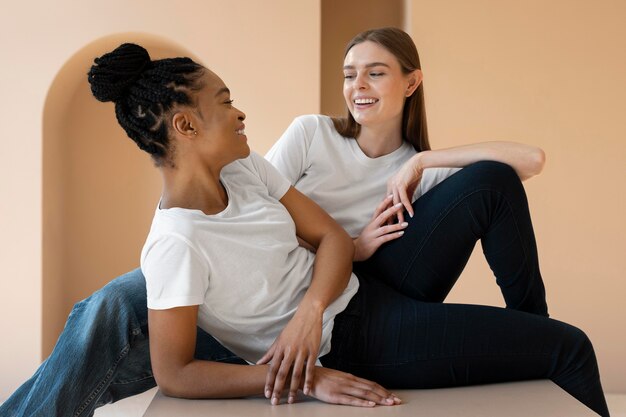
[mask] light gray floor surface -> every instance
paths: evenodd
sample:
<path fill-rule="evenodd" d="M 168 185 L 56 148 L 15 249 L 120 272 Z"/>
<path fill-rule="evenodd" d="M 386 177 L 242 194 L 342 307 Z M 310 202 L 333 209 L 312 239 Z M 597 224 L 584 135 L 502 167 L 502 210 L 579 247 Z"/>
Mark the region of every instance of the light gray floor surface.
<path fill-rule="evenodd" d="M 360 410 L 323 404 L 313 400 L 303 400 L 301 404 L 272 407 L 265 399 L 223 400 L 211 400 L 197 401 L 160 398 L 153 402 L 157 393 L 156 388 L 139 395 L 96 410 L 95 417 L 157 417 L 161 415 L 175 415 L 171 412 L 192 417 L 196 412 L 200 415 L 220 415 L 225 417 L 238 415 L 253 415 L 257 417 L 269 415 L 278 417 L 282 415 L 315 416 L 320 415 L 347 416 L 354 415 L 362 416 L 364 411 L 378 415 L 392 415 L 396 416 L 413 415 L 435 416 L 439 415 L 454 416 L 449 411 L 457 409 L 463 417 L 471 416 L 472 408 L 483 417 L 490 415 L 484 413 L 494 411 L 494 415 L 511 415 L 498 408 L 498 402 L 506 405 L 520 397 L 519 388 L 523 390 L 528 398 L 524 403 L 526 412 L 532 411 L 527 407 L 546 406 L 554 406 L 563 400 L 570 405 L 575 404 L 575 410 L 581 410 L 580 405 L 574 400 L 563 396 L 552 388 L 560 390 L 547 381 L 537 381 L 540 385 L 524 387 L 515 387 L 510 384 L 502 384 L 479 387 L 467 387 L 460 390 L 471 390 L 463 393 L 446 390 L 431 390 L 399 391 L 406 402 L 403 406 L 389 408 L 379 407 L 372 410 Z M 626 417 L 626 394 L 609 394 L 606 397 L 612 417 Z M 542 388 L 540 384 L 550 384 L 547 397 L 539 398 L 549 385 L 543 385 L 543 389 L 538 393 L 536 388 Z M 481 402 L 480 398 L 485 395 L 499 400 L 487 403 Z M 573 416 L 571 409 L 563 408 L 565 414 L 555 413 L 550 416 L 566 415 Z M 592 415 L 583 407 L 582 415 Z M 513 387 L 516 396 L 508 398 Z M 550 398 L 550 392 L 557 395 Z M 155 405 L 162 409 L 157 410 Z"/>

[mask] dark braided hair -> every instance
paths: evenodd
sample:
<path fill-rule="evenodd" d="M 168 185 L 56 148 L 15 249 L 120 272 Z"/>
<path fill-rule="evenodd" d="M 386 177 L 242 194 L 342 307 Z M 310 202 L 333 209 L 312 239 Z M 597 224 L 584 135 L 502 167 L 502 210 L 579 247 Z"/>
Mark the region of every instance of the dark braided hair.
<path fill-rule="evenodd" d="M 111 101 L 115 103 L 115 112 L 118 121 L 129 137 L 143 150 L 152 156 L 157 166 L 161 166 L 171 156 L 167 118 L 176 104 L 185 105 L 193 104 L 189 92 L 198 90 L 202 87 L 199 80 L 204 72 L 204 68 L 189 58 L 171 58 L 152 61 L 146 49 L 136 44 L 124 43 L 112 51 L 96 59 L 88 74 L 88 80 L 95 98 L 103 102 Z"/>

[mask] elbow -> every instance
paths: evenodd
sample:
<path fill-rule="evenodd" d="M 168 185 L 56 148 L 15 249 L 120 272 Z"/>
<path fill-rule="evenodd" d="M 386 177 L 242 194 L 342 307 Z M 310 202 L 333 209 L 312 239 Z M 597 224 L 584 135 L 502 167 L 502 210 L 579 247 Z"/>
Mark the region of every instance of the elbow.
<path fill-rule="evenodd" d="M 534 147 L 530 153 L 527 164 L 522 175 L 520 175 L 521 179 L 524 180 L 528 179 L 541 173 L 545 165 L 546 158 L 545 153 L 542 149 L 538 147 Z"/>
<path fill-rule="evenodd" d="M 165 377 L 162 375 L 156 375 L 156 371 L 154 376 L 158 387 L 162 394 L 168 397 L 178 398 L 182 398 L 180 390 L 176 390 L 177 384 L 169 378 Z"/>
<path fill-rule="evenodd" d="M 533 151 L 532 166 L 532 176 L 537 175 L 541 173 L 545 165 L 546 156 L 544 150 L 538 147 Z"/>
<path fill-rule="evenodd" d="M 154 372 L 154 376 L 158 387 L 162 394 L 168 397 L 177 398 L 191 398 L 190 393 L 185 392 L 184 385 L 183 381 L 178 381 L 174 374 L 167 375 L 163 375 L 163 373 Z"/>

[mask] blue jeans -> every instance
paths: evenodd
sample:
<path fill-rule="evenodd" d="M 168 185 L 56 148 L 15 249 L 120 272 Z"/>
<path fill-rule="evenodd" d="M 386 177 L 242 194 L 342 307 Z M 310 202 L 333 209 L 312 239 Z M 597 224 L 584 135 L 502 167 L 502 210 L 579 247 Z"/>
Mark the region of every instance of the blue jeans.
<path fill-rule="evenodd" d="M 52 353 L 41 365 L 32 377 L 21 386 L 0 408 L 0 417 L 32 416 L 92 416 L 95 408 L 145 391 L 156 386 L 151 367 L 148 339 L 146 288 L 144 278 L 140 270 L 136 269 L 114 280 L 88 298 L 76 304 L 70 314 Z M 198 329 L 196 358 L 224 362 L 245 364 L 245 362 L 223 347 L 204 331 Z"/>
<path fill-rule="evenodd" d="M 381 247 L 370 260 L 354 265 L 362 286 L 347 309 L 336 318 L 331 352 L 322 358 L 323 365 L 347 371 L 394 388 L 439 387 L 536 378 L 549 378 L 601 415 L 608 416 L 592 346 L 583 332 L 564 323 L 548 319 L 542 280 L 539 271 L 533 232 L 523 187 L 510 167 L 499 163 L 482 162 L 463 169 L 414 202 L 415 215 L 402 238 Z M 32 377 L 13 394 L 0 409 L 1 416 L 91 416 L 96 407 L 139 393 L 155 386 L 149 359 L 145 282 L 138 269 L 119 278 L 75 306 L 53 352 Z M 502 290 L 508 309 L 441 303 L 456 281 L 478 239 L 482 239 L 485 254 Z M 196 356 L 201 359 L 238 363 L 245 363 L 199 329 Z"/>

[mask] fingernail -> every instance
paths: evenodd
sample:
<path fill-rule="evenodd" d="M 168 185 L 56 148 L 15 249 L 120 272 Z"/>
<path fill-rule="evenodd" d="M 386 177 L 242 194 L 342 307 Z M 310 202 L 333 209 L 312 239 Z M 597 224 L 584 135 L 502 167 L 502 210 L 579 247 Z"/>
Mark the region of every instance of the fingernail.
<path fill-rule="evenodd" d="M 389 198 L 393 198 L 393 194 L 389 194 L 387 197 L 389 200 Z"/>
<path fill-rule="evenodd" d="M 388 398 L 384 401 L 388 404 L 393 404 L 394 402 L 395 401 L 391 398 Z"/>
<path fill-rule="evenodd" d="M 405 232 L 404 231 L 401 231 L 397 233 L 399 234 L 397 235 L 402 236 Z"/>
<path fill-rule="evenodd" d="M 413 217 L 413 213 L 409 213 L 409 215 L 412 219 Z"/>
<path fill-rule="evenodd" d="M 407 227 L 408 225 L 408 223 L 406 222 L 404 222 L 402 223 L 401 224 L 402 227 Z"/>
<path fill-rule="evenodd" d="M 293 404 L 294 400 L 294 397 L 293 396 L 289 396 L 288 401 L 289 404 Z"/>
<path fill-rule="evenodd" d="M 268 388 L 265 392 L 265 397 L 269 399 L 271 394 L 271 392 Z"/>
<path fill-rule="evenodd" d="M 370 406 L 375 406 L 375 402 L 371 401 L 369 401 L 368 404 Z"/>
<path fill-rule="evenodd" d="M 278 399 L 277 397 L 273 397 L 271 400 L 271 404 L 273 405 L 277 405 L 278 403 Z"/>
<path fill-rule="evenodd" d="M 393 206 L 395 207 L 400 207 L 404 204 L 400 203 L 398 203 Z"/>

